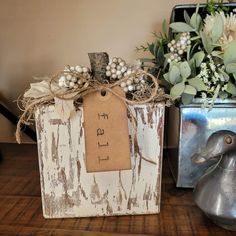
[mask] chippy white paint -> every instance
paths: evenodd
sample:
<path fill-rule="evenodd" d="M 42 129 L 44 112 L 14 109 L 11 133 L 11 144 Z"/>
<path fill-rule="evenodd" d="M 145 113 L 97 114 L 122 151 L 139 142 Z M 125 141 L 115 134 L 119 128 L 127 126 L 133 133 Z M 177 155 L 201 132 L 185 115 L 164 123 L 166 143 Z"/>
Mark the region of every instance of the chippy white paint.
<path fill-rule="evenodd" d="M 90 173 L 86 172 L 85 158 L 86 158 L 85 150 L 83 120 L 83 109 L 81 108 L 66 122 L 62 122 L 54 111 L 54 106 L 40 107 L 35 114 L 38 142 L 38 147 L 41 187 L 44 218 L 80 217 L 93 216 L 103 216 L 137 214 L 151 214 L 160 212 L 161 175 L 164 117 L 164 108 L 163 104 L 147 105 L 137 105 L 129 107 L 137 121 L 137 133 L 136 137 L 129 117 L 129 127 L 131 146 L 131 158 L 132 166 L 131 170 L 114 171 Z"/>

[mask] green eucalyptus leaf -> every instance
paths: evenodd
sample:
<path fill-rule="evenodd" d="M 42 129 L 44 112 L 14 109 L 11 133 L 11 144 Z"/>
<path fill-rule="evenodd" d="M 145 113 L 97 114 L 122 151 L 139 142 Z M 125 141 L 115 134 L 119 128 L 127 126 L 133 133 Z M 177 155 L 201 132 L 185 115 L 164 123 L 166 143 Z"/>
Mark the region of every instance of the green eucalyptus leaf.
<path fill-rule="evenodd" d="M 211 53 L 213 49 L 212 43 L 211 40 L 208 35 L 207 35 L 202 31 L 200 31 L 200 34 L 204 48 L 208 54 L 212 54 Z"/>
<path fill-rule="evenodd" d="M 154 43 L 148 45 L 149 50 L 151 53 L 151 54 L 155 56 L 154 49 Z"/>
<path fill-rule="evenodd" d="M 187 61 L 183 62 L 181 62 L 179 67 L 180 69 L 180 73 L 183 79 L 187 79 L 190 75 L 191 74 L 191 70 L 189 65 Z"/>
<path fill-rule="evenodd" d="M 179 69 L 176 65 L 173 65 L 170 69 L 169 75 L 169 79 L 170 83 L 174 84 L 173 85 L 178 83 L 181 82 L 180 70 Z"/>
<path fill-rule="evenodd" d="M 223 53 L 220 51 L 215 50 L 213 51 L 212 52 L 212 56 L 218 56 Z"/>
<path fill-rule="evenodd" d="M 187 105 L 191 103 L 194 97 L 194 95 L 183 93 L 181 97 L 181 100 L 184 105 Z"/>
<path fill-rule="evenodd" d="M 226 72 L 229 73 L 236 73 L 236 63 L 229 63 L 231 64 L 227 64 L 226 67 Z"/>
<path fill-rule="evenodd" d="M 202 21 L 201 17 L 198 13 L 194 13 L 191 17 L 190 21 L 190 25 L 195 29 L 198 31 L 201 25 Z"/>
<path fill-rule="evenodd" d="M 190 58 L 191 46 L 191 45 L 188 45 L 187 48 L 187 60 L 188 62 Z"/>
<path fill-rule="evenodd" d="M 168 66 L 169 66 L 169 64 L 166 57 L 162 60 L 164 60 L 164 64 L 162 65 L 163 67 L 162 66 L 162 71 L 166 71 Z"/>
<path fill-rule="evenodd" d="M 223 57 L 225 66 L 226 66 L 231 63 L 236 63 L 236 41 L 232 41 L 232 42 L 227 44 L 224 49 L 224 53 Z"/>
<path fill-rule="evenodd" d="M 184 10 L 184 18 L 186 23 L 189 24 L 190 24 L 190 17 L 186 10 Z"/>
<path fill-rule="evenodd" d="M 224 23 L 221 15 L 219 13 L 216 18 L 215 22 L 212 29 L 212 37 L 213 43 L 216 43 L 222 35 L 224 28 Z"/>
<path fill-rule="evenodd" d="M 212 56 L 217 57 L 223 60 L 222 54 L 223 56 L 222 51 L 220 51 L 214 50 L 213 52 L 212 50 L 212 54 L 211 52 Z"/>
<path fill-rule="evenodd" d="M 201 38 L 200 36 L 193 36 L 195 37 L 191 37 L 191 41 L 193 41 L 197 40 Z"/>
<path fill-rule="evenodd" d="M 156 57 L 158 49 L 159 49 L 158 40 L 156 40 L 154 44 L 153 53 L 154 56 Z"/>
<path fill-rule="evenodd" d="M 224 99 L 228 98 L 228 93 L 223 91 L 220 91 L 219 93 L 219 97 L 222 99 Z"/>
<path fill-rule="evenodd" d="M 233 95 L 234 97 L 236 94 L 236 85 L 231 82 L 230 81 L 227 85 L 226 92 L 227 92 Z"/>
<path fill-rule="evenodd" d="M 206 91 L 207 89 L 206 85 L 204 83 L 200 78 L 196 77 L 195 78 L 189 79 L 188 80 L 189 85 L 190 85 L 196 89 L 198 91 Z"/>
<path fill-rule="evenodd" d="M 191 58 L 188 62 L 191 69 L 191 73 L 192 72 L 194 71 L 196 66 L 195 67 L 195 62 L 194 58 Z"/>
<path fill-rule="evenodd" d="M 170 91 L 170 94 L 173 99 L 176 99 L 180 97 L 184 91 L 185 87 L 185 85 L 182 81 L 181 83 L 178 83 L 173 86 Z"/>
<path fill-rule="evenodd" d="M 219 43 L 213 43 L 211 44 L 215 47 L 221 47 L 223 45 Z"/>
<path fill-rule="evenodd" d="M 229 76 L 225 71 L 219 68 L 218 70 L 220 75 L 223 76 L 224 80 L 227 81 L 228 81 L 230 77 Z"/>
<path fill-rule="evenodd" d="M 185 90 L 184 88 L 184 93 L 194 95 L 196 95 L 197 91 L 194 87 L 190 85 L 186 85 Z"/>
<path fill-rule="evenodd" d="M 201 64 L 205 56 L 205 53 L 202 51 L 198 51 L 200 52 L 195 53 L 193 57 L 194 58 L 196 67 L 200 67 Z"/>
<path fill-rule="evenodd" d="M 163 20 L 162 25 L 162 30 L 165 36 L 167 36 L 167 32 L 168 33 L 166 20 Z"/>
<path fill-rule="evenodd" d="M 161 48 L 160 46 L 156 52 L 156 55 L 155 56 L 158 62 L 160 62 L 160 59 L 161 61 L 164 57 L 164 54 L 162 46 Z"/>
<path fill-rule="evenodd" d="M 166 74 L 163 74 L 164 79 L 168 82 L 170 83 L 169 77 L 169 73 L 164 73 Z"/>
<path fill-rule="evenodd" d="M 170 28 L 171 28 L 177 32 L 190 32 L 195 30 L 189 25 L 183 22 L 175 22 L 170 24 Z"/>
<path fill-rule="evenodd" d="M 200 5 L 199 2 L 196 7 L 195 13 L 198 13 Z"/>

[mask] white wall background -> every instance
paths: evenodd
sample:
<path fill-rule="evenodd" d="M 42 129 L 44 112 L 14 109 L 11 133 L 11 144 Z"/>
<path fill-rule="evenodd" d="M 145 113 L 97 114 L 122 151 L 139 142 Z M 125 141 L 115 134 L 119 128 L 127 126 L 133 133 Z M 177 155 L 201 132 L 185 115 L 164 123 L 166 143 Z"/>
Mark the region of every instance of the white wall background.
<path fill-rule="evenodd" d="M 162 21 L 165 19 L 169 20 L 170 14 L 173 7 L 177 4 L 203 2 L 195 0 L 186 1 L 176 0 L 62 0 L 2 0 L 0 3 L 0 100 L 17 114 L 19 112 L 14 101 L 28 86 L 31 81 L 33 76 L 41 76 L 54 73 L 63 68 L 65 64 L 80 64 L 89 65 L 89 61 L 87 56 L 87 52 L 106 51 L 112 56 L 120 56 L 128 62 L 144 55 L 135 52 L 135 47 L 152 39 L 151 32 L 160 30 Z M 14 127 L 0 115 L 0 142 L 10 142 L 14 141 Z"/>

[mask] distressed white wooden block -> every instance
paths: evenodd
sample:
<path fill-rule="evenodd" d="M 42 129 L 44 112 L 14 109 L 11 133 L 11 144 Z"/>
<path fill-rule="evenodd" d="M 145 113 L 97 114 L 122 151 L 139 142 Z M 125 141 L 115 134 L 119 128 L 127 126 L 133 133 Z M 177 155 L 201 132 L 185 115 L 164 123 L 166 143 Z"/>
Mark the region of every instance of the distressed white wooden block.
<path fill-rule="evenodd" d="M 164 114 L 164 105 L 160 103 L 153 105 L 137 105 L 130 107 L 137 120 L 137 137 L 134 134 L 130 116 L 129 119 L 129 127 L 132 169 L 128 170 L 87 173 L 85 163 L 86 156 L 85 151 L 83 120 L 83 109 L 79 108 L 75 115 L 67 122 L 63 123 L 54 111 L 54 106 L 47 106 L 39 108 L 35 114 L 38 143 L 38 150 L 40 173 L 43 213 L 45 218 L 83 217 L 92 216 L 103 216 L 145 214 L 152 214 L 160 212 L 161 180 L 162 154 L 163 144 Z"/>

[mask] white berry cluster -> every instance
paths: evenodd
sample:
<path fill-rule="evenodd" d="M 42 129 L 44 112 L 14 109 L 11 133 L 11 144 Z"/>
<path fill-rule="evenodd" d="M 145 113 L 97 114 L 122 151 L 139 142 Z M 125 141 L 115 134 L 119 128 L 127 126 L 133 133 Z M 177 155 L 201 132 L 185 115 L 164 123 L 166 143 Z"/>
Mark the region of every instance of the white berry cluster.
<path fill-rule="evenodd" d="M 144 76 L 134 76 L 129 78 L 125 81 L 121 82 L 120 86 L 123 88 L 124 92 L 133 92 L 142 90 L 142 88 L 144 88 L 147 82 Z M 133 73 L 132 70 L 130 74 Z M 128 71 L 127 72 L 128 74 Z"/>
<path fill-rule="evenodd" d="M 106 76 L 111 78 L 114 79 L 118 79 L 122 78 L 124 74 L 125 74 L 127 70 L 127 66 L 125 61 L 120 58 L 114 57 L 109 63 L 106 68 Z"/>
<path fill-rule="evenodd" d="M 167 45 L 170 51 L 170 54 L 167 60 L 168 62 L 169 63 L 173 61 L 177 62 L 181 60 L 181 55 L 182 57 L 183 53 L 187 51 L 187 46 L 191 44 L 190 35 L 190 33 L 188 32 L 185 32 L 181 33 L 179 40 L 173 40 Z"/>
<path fill-rule="evenodd" d="M 63 88 L 76 89 L 83 86 L 84 83 L 86 79 L 88 79 L 91 77 L 90 70 L 88 67 L 83 67 L 79 65 L 78 65 L 74 67 L 72 66 L 67 66 L 64 71 L 64 74 L 60 76 L 58 83 L 59 87 Z M 81 76 L 81 77 L 79 76 L 80 74 Z"/>
<path fill-rule="evenodd" d="M 128 92 L 133 92 L 142 90 L 145 86 L 147 82 L 144 76 L 135 76 L 135 75 L 140 68 L 141 67 L 140 63 L 137 63 L 137 65 L 129 66 L 126 63 L 123 59 L 117 57 L 113 57 L 106 68 L 106 76 L 112 79 L 113 80 L 120 79 L 126 76 L 128 76 L 128 77 L 125 81 L 123 80 L 120 84 L 121 88 L 127 93 Z"/>

